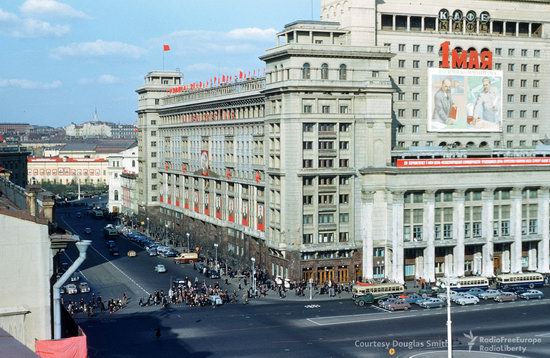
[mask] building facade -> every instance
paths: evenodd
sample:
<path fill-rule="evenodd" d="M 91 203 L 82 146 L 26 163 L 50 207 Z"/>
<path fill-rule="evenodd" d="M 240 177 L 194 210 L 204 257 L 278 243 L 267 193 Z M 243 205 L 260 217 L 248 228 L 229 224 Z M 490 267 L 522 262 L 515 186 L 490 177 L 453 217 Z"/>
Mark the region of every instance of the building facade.
<path fill-rule="evenodd" d="M 138 173 L 138 159 L 137 146 L 128 149 L 117 154 L 111 155 L 108 158 L 108 167 L 107 172 L 109 189 L 108 198 L 108 208 L 110 212 L 123 213 L 128 213 L 132 212 L 131 199 L 134 195 L 130 191 L 132 186 L 128 181 L 130 177 L 135 177 Z"/>
<path fill-rule="evenodd" d="M 550 149 L 544 140 L 550 129 L 542 117 L 549 105 L 544 99 L 550 88 L 547 69 L 549 1 L 506 1 L 495 7 L 495 1 L 470 1 L 462 3 L 427 1 L 420 5 L 404 1 L 346 0 L 321 1 L 322 21 L 304 21 L 288 24 L 278 36 L 279 44 L 260 57 L 266 64 L 265 77 L 204 89 L 175 93 L 167 91 L 182 80 L 177 73 L 150 72 L 145 85 L 139 90 L 140 200 L 145 210 L 157 206 L 169 226 L 185 221 L 229 254 L 247 259 L 253 257 L 274 276 L 317 281 L 388 278 L 399 282 L 420 277 L 432 282 L 442 274 L 492 276 L 502 272 L 549 271 L 549 203 Z M 443 103 L 449 103 L 443 119 L 438 114 Z"/>
<path fill-rule="evenodd" d="M 28 173 L 29 183 L 73 184 L 80 182 L 80 184 L 99 185 L 107 185 L 107 180 L 108 160 L 105 158 L 86 158 L 56 157 L 40 158 L 28 157 Z"/>
<path fill-rule="evenodd" d="M 27 157 L 32 153 L 27 148 L 18 146 L 6 145 L 0 145 L 0 167 L 10 171 L 11 173 L 10 180 L 17 185 L 24 187 L 27 182 Z"/>

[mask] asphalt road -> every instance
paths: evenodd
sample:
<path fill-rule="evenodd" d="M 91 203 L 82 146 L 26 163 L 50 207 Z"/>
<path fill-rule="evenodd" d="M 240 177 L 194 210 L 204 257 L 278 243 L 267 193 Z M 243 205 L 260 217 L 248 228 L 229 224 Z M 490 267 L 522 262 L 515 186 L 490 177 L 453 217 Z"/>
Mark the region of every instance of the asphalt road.
<path fill-rule="evenodd" d="M 110 257 L 101 231 L 107 222 L 84 215 L 78 220 L 74 214 L 79 208 L 61 209 L 61 216 L 68 226 L 79 234 L 87 227 L 92 228 L 92 235 L 81 235 L 92 240 L 87 259 L 81 268 L 83 279 L 89 281 L 92 290 L 106 299 L 121 297 L 124 291 L 132 298 L 129 307 L 112 315 L 101 313 L 89 318 L 77 315 L 77 321 L 88 335 L 89 357 L 351 357 L 433 357 L 446 356 L 446 309 L 425 310 L 414 306 L 409 312 L 389 312 L 373 306 L 357 307 L 349 300 L 314 302 L 273 302 L 261 305 L 227 305 L 215 308 L 172 307 L 166 310 L 158 307 L 138 308 L 136 302 L 158 288 L 166 290 L 172 278 L 198 275 L 189 265 L 174 265 L 171 259 L 150 257 L 138 246 L 124 239 L 118 239 L 121 257 Z M 550 357 L 550 298 L 540 301 L 522 301 L 506 303 L 482 302 L 477 306 L 453 307 L 453 341 L 454 357 Z M 154 265 L 158 262 L 164 263 L 169 271 L 165 274 L 154 273 Z M 137 257 L 131 258 L 124 255 L 130 248 L 139 252 Z M 66 254 L 74 259 L 77 253 L 70 249 Z M 157 327 L 161 329 L 161 337 L 157 338 L 154 331 Z M 67 211 L 72 216 L 63 216 L 63 210 Z M 550 290 L 545 289 L 546 296 L 550 297 Z"/>

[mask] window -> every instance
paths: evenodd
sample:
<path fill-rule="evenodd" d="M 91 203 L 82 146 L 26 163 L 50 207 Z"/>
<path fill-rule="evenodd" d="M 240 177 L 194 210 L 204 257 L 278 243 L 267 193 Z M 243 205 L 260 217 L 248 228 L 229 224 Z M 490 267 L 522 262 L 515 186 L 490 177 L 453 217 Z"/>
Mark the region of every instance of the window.
<path fill-rule="evenodd" d="M 303 168 L 312 168 L 313 166 L 313 160 L 309 159 L 304 159 L 303 162 Z"/>
<path fill-rule="evenodd" d="M 405 60 L 399 60 L 398 63 L 398 67 L 400 68 L 404 68 L 405 66 Z"/>
<path fill-rule="evenodd" d="M 151 152 L 151 157 L 157 157 L 157 152 Z"/>
<path fill-rule="evenodd" d="M 522 64 L 521 67 L 521 72 L 527 72 L 527 64 Z"/>
<path fill-rule="evenodd" d="M 156 136 L 157 134 L 157 132 L 155 131 L 151 131 L 151 136 Z"/>
<path fill-rule="evenodd" d="M 336 129 L 334 129 L 334 124 L 332 123 L 320 123 L 319 126 L 319 131 L 322 132 L 332 132 Z"/>
<path fill-rule="evenodd" d="M 340 232 L 339 235 L 339 242 L 349 242 L 349 233 L 347 232 Z"/>
<path fill-rule="evenodd" d="M 514 112 L 513 110 L 508 110 L 507 113 L 507 118 L 513 118 Z"/>
<path fill-rule="evenodd" d="M 345 114 L 349 113 L 349 107 L 346 105 L 341 105 L 339 108 L 339 113 L 341 114 Z"/>
<path fill-rule="evenodd" d="M 399 44 L 398 46 L 398 50 L 401 52 L 405 51 L 405 46 L 407 45 L 403 44 Z"/>
<path fill-rule="evenodd" d="M 339 215 L 339 219 L 340 223 L 349 223 L 349 213 L 342 213 Z"/>
<path fill-rule="evenodd" d="M 319 149 L 333 149 L 334 143 L 333 141 L 319 141 L 318 146 Z"/>
<path fill-rule="evenodd" d="M 540 52 L 541 54 L 540 50 L 534 50 L 534 57 L 540 57 Z"/>
<path fill-rule="evenodd" d="M 500 56 L 502 51 L 502 49 L 500 48 L 495 48 L 495 55 Z"/>
<path fill-rule="evenodd" d="M 397 146 L 400 148 L 404 148 L 405 146 L 405 142 L 403 141 L 398 141 Z"/>
<path fill-rule="evenodd" d="M 341 123 L 339 126 L 339 131 L 342 132 L 348 132 L 350 131 L 351 125 L 350 123 Z"/>
<path fill-rule="evenodd" d="M 313 234 L 303 234 L 303 244 L 312 244 L 313 242 Z"/>
<path fill-rule="evenodd" d="M 404 92 L 400 92 L 399 94 L 398 92 L 398 100 L 400 101 L 404 101 L 405 99 L 405 94 Z"/>
<path fill-rule="evenodd" d="M 313 222 L 313 215 L 303 215 L 303 224 L 305 225 L 314 223 Z"/>
<path fill-rule="evenodd" d="M 319 214 L 318 217 L 318 223 L 321 224 L 327 224 L 334 223 L 334 214 Z"/>
<path fill-rule="evenodd" d="M 339 197 L 339 203 L 342 204 L 349 204 L 349 195 L 347 194 L 340 194 Z"/>
<path fill-rule="evenodd" d="M 538 88 L 539 86 L 540 80 L 533 80 L 533 86 L 534 88 Z"/>
<path fill-rule="evenodd" d="M 156 162 L 152 162 L 151 164 L 151 168 L 156 168 L 157 167 L 157 163 Z"/>
<path fill-rule="evenodd" d="M 434 46 L 432 45 L 428 45 L 427 48 L 427 52 L 429 53 L 433 53 L 434 51 Z"/>
<path fill-rule="evenodd" d="M 513 141 L 507 141 L 506 146 L 508 148 L 512 148 L 513 146 Z"/>
<path fill-rule="evenodd" d="M 398 125 L 397 130 L 398 133 L 404 133 L 405 126 L 403 125 Z"/>
<path fill-rule="evenodd" d="M 522 57 L 526 57 L 528 54 L 528 50 L 526 49 L 522 49 L 521 51 L 521 55 Z"/>
<path fill-rule="evenodd" d="M 520 87 L 525 88 L 527 85 L 527 80 L 522 79 L 520 82 Z"/>
<path fill-rule="evenodd" d="M 538 125 L 533 125 L 532 128 L 532 133 L 538 133 Z"/>
<path fill-rule="evenodd" d="M 346 168 L 349 167 L 349 159 L 340 159 L 339 162 L 340 165 L 338 165 L 342 168 Z"/>
<path fill-rule="evenodd" d="M 495 63 L 494 68 L 495 66 L 495 70 L 501 70 L 501 63 Z"/>
<path fill-rule="evenodd" d="M 304 123 L 303 126 L 303 132 L 313 132 L 314 130 L 314 125 L 316 124 L 312 123 Z"/>
<path fill-rule="evenodd" d="M 420 46 L 421 45 L 413 45 L 413 52 L 419 52 Z"/>
<path fill-rule="evenodd" d="M 420 77 L 413 77 L 413 85 L 419 85 Z"/>
<path fill-rule="evenodd" d="M 334 234 L 332 233 L 319 233 L 318 237 L 319 241 L 319 243 L 332 243 L 334 239 Z"/>
<path fill-rule="evenodd" d="M 303 178 L 303 186 L 312 186 L 313 184 L 313 178 L 312 178 L 307 177 Z"/>
<path fill-rule="evenodd" d="M 347 78 L 347 66 L 345 64 L 341 64 L 339 68 L 339 79 L 342 80 L 346 80 Z"/>
<path fill-rule="evenodd" d="M 310 79 L 310 64 L 305 62 L 302 68 L 302 79 Z"/>
<path fill-rule="evenodd" d="M 525 118 L 526 116 L 526 112 L 528 111 L 524 110 L 521 110 L 520 113 L 520 118 Z"/>
<path fill-rule="evenodd" d="M 514 102 L 514 96 L 513 94 L 509 94 L 507 97 L 508 104 L 509 103 Z"/>
<path fill-rule="evenodd" d="M 157 173 L 152 173 L 151 175 L 151 179 L 157 179 Z"/>
<path fill-rule="evenodd" d="M 374 78 L 378 78 L 379 76 L 379 71 L 372 71 L 372 77 Z"/>
<path fill-rule="evenodd" d="M 398 117 L 402 118 L 403 117 L 405 116 L 405 109 L 398 109 Z"/>
<path fill-rule="evenodd" d="M 539 112 L 538 110 L 534 110 L 532 113 L 532 118 L 538 118 Z"/>
<path fill-rule="evenodd" d="M 413 93 L 413 101 L 419 101 L 420 95 L 419 93 Z"/>
<path fill-rule="evenodd" d="M 419 125 L 413 125 L 412 128 L 412 133 L 419 133 Z"/>
<path fill-rule="evenodd" d="M 349 142 L 347 141 L 341 141 L 339 144 L 339 149 L 342 150 L 349 150 Z"/>
<path fill-rule="evenodd" d="M 508 79 L 508 87 L 513 87 L 514 85 L 514 80 L 512 79 Z"/>
<path fill-rule="evenodd" d="M 430 60 L 428 61 L 427 62 L 427 67 L 429 68 L 433 68 L 434 66 L 434 61 Z"/>
<path fill-rule="evenodd" d="M 303 113 L 312 113 L 312 105 L 304 105 L 303 108 Z"/>
<path fill-rule="evenodd" d="M 540 65 L 536 64 L 534 65 L 533 66 L 533 72 L 540 72 Z"/>
<path fill-rule="evenodd" d="M 313 142 L 311 141 L 304 141 L 303 144 L 303 149 L 305 150 L 309 150 L 313 149 Z"/>
<path fill-rule="evenodd" d="M 325 114 L 326 114 L 330 113 L 330 106 L 326 105 L 323 105 L 322 108 L 322 113 Z"/>
<path fill-rule="evenodd" d="M 318 161 L 319 167 L 320 168 L 331 168 L 335 165 L 334 164 L 332 159 L 321 159 Z"/>
<path fill-rule="evenodd" d="M 516 49 L 508 49 L 508 56 L 514 56 L 515 50 Z"/>
<path fill-rule="evenodd" d="M 418 118 L 419 116 L 420 110 L 418 109 L 413 109 L 412 112 L 412 117 L 414 118 Z"/>
<path fill-rule="evenodd" d="M 151 190 L 154 190 L 152 191 L 157 190 L 157 186 L 158 185 L 154 184 L 152 185 L 151 186 Z"/>
<path fill-rule="evenodd" d="M 313 196 L 311 195 L 306 195 L 308 196 L 303 196 L 303 205 L 312 205 L 313 200 Z"/>
<path fill-rule="evenodd" d="M 515 64 L 508 64 L 508 71 L 513 72 L 515 69 Z"/>
<path fill-rule="evenodd" d="M 525 103 L 527 100 L 527 95 L 520 95 L 520 101 L 521 103 Z"/>
<path fill-rule="evenodd" d="M 513 131 L 513 126 L 511 125 L 507 125 L 507 133 L 512 133 Z"/>
<path fill-rule="evenodd" d="M 321 79 L 323 80 L 327 80 L 329 76 L 329 71 L 328 64 L 324 63 L 321 66 Z"/>
<path fill-rule="evenodd" d="M 157 146 L 157 142 L 156 141 L 152 141 L 151 143 L 151 147 L 156 147 Z"/>
<path fill-rule="evenodd" d="M 115 190 L 114 193 L 114 200 L 117 201 L 119 200 L 119 194 L 118 190 Z"/>
<path fill-rule="evenodd" d="M 403 85 L 405 84 L 405 77 L 403 76 L 399 76 L 398 79 L 398 84 Z"/>
<path fill-rule="evenodd" d="M 413 63 L 413 68 L 419 68 L 420 66 L 420 61 L 418 60 L 414 60 Z"/>
<path fill-rule="evenodd" d="M 520 130 L 520 133 L 525 133 L 526 127 L 526 125 L 520 125 L 519 129 L 520 128 L 519 132 Z"/>
<path fill-rule="evenodd" d="M 538 103 L 539 101 L 539 95 L 533 95 L 533 103 Z"/>

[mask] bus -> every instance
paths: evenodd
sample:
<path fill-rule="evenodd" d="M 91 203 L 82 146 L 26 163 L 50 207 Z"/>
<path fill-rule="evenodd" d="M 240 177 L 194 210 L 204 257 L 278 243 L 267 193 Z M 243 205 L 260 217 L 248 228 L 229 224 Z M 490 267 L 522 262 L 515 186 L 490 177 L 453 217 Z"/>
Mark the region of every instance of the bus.
<path fill-rule="evenodd" d="M 532 272 L 534 273 L 527 273 L 505 274 L 497 275 L 496 280 L 496 285 L 498 289 L 503 289 L 505 290 L 512 287 L 527 287 L 531 289 L 535 287 L 540 287 L 544 285 L 544 278 L 542 274 Z"/>
<path fill-rule="evenodd" d="M 396 283 L 359 283 L 352 286 L 352 298 L 355 299 L 358 297 L 369 294 L 373 295 L 375 299 L 384 298 L 390 295 L 398 295 L 404 293 L 405 290 L 404 285 Z"/>
<path fill-rule="evenodd" d="M 450 286 L 451 290 L 459 292 L 463 291 L 467 291 L 474 288 L 479 288 L 485 290 L 489 289 L 489 282 L 488 278 L 484 277 L 476 276 L 468 276 L 464 277 L 460 277 L 454 282 Z M 437 287 L 444 287 L 445 278 L 439 278 L 437 283 Z"/>
<path fill-rule="evenodd" d="M 103 231 L 104 231 L 104 238 L 108 240 L 115 239 L 119 238 L 118 237 L 118 232 L 114 227 L 110 226 L 106 226 Z"/>

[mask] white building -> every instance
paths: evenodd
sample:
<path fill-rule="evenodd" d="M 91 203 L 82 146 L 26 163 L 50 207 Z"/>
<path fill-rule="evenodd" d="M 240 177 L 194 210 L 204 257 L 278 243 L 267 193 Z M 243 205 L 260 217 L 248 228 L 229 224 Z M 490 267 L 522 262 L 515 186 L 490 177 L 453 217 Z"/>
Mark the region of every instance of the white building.
<path fill-rule="evenodd" d="M 138 174 L 138 156 L 137 145 L 117 154 L 110 155 L 108 158 L 108 166 L 107 173 L 109 189 L 109 195 L 108 208 L 110 212 L 131 213 L 137 213 L 137 202 L 135 202 L 135 211 L 132 211 L 131 198 L 132 185 L 129 181 Z"/>

